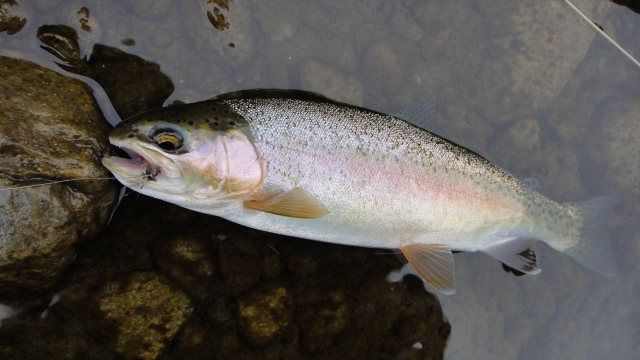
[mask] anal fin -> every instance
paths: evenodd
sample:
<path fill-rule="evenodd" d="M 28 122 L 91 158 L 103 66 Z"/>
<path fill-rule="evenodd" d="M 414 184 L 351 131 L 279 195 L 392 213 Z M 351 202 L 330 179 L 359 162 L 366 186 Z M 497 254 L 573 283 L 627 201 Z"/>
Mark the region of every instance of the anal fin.
<path fill-rule="evenodd" d="M 268 196 L 260 199 L 244 202 L 243 206 L 248 209 L 266 212 L 278 215 L 296 218 L 303 218 L 310 219 L 319 218 L 328 214 L 329 212 L 325 206 L 323 205 L 307 191 L 300 187 L 296 187 L 288 191 Z"/>
<path fill-rule="evenodd" d="M 529 248 L 530 240 L 528 239 L 514 239 L 497 244 L 488 246 L 481 249 L 481 251 L 498 260 L 510 268 L 511 268 L 520 272 L 532 275 L 538 274 L 541 270 L 537 266 L 537 259 L 535 253 Z"/>
<path fill-rule="evenodd" d="M 438 244 L 408 244 L 400 247 L 402 252 L 421 277 L 434 288 L 438 291 L 446 295 L 451 295 L 455 293 L 454 264 L 452 252 L 448 245 Z"/>

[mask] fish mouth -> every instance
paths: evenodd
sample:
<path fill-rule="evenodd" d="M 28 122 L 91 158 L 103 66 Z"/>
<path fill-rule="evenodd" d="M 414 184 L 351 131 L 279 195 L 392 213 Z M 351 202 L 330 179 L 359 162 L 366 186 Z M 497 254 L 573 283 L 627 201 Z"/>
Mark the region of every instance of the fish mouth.
<path fill-rule="evenodd" d="M 102 164 L 118 178 L 124 178 L 133 181 L 155 181 L 155 177 L 161 173 L 160 167 L 154 163 L 148 158 L 141 153 L 133 149 L 123 146 L 119 146 L 130 158 L 126 158 L 117 156 L 107 156 L 102 159 Z"/>

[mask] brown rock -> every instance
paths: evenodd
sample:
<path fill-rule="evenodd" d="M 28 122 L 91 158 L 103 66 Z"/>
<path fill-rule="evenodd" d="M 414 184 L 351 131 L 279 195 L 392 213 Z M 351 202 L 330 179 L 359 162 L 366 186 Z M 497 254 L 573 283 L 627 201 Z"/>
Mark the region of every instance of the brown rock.
<path fill-rule="evenodd" d="M 190 295 L 202 299 L 206 298 L 212 295 L 213 289 L 213 285 L 220 281 L 217 278 L 218 269 L 212 261 L 207 249 L 202 243 L 188 236 L 180 236 L 178 237 L 171 237 L 166 241 L 161 241 L 154 247 L 155 251 L 155 258 L 159 266 L 188 291 Z"/>
<path fill-rule="evenodd" d="M 155 359 L 159 353 L 174 336 L 178 331 L 183 323 L 190 317 L 193 308 L 188 297 L 180 290 L 170 284 L 162 277 L 152 272 L 137 272 L 125 277 L 104 283 L 92 299 L 96 302 L 96 314 L 103 317 L 101 325 L 109 327 L 103 329 L 102 333 L 109 331 L 113 332 L 113 339 L 107 339 L 108 346 L 125 358 L 130 359 Z"/>
<path fill-rule="evenodd" d="M 243 292 L 256 283 L 259 279 L 262 268 L 259 257 L 243 250 L 235 244 L 231 242 L 225 242 L 220 245 L 218 253 L 218 261 L 223 279 L 228 292 L 234 295 Z"/>
<path fill-rule="evenodd" d="M 240 296 L 238 300 L 238 306 L 239 328 L 246 340 L 252 345 L 260 347 L 267 345 L 281 332 L 289 326 L 295 312 L 295 305 L 292 296 L 286 287 L 280 284 L 272 283 L 267 283 L 259 286 Z"/>
<path fill-rule="evenodd" d="M 67 71 L 85 76 L 93 79 L 102 86 L 112 103 L 114 108 L 123 119 L 153 108 L 161 107 L 174 90 L 174 86 L 170 79 L 160 71 L 159 65 L 113 47 L 95 44 L 89 59 L 81 58 L 77 32 L 72 28 L 62 25 L 45 26 L 40 27 L 37 34 L 40 41 L 47 45 L 43 48 L 68 64 L 59 66 Z"/>
<path fill-rule="evenodd" d="M 99 162 L 109 150 L 108 139 L 109 128 L 99 112 L 87 86 L 78 80 L 68 78 L 27 61 L 0 57 L 0 161 L 1 187 L 42 184 L 51 181 L 84 178 L 102 178 L 111 176 Z M 102 180 L 88 180 L 18 189 L 0 192 L 0 297 L 12 297 L 32 291 L 42 291 L 52 285 L 73 259 L 75 252 L 72 246 L 80 240 L 95 236 L 107 222 L 112 206 L 106 206 L 115 199 L 116 188 L 113 182 Z"/>

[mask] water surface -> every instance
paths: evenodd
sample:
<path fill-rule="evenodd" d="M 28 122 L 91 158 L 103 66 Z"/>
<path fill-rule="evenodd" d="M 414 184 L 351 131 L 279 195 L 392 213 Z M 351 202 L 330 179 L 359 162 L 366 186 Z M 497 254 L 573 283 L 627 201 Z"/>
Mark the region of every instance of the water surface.
<path fill-rule="evenodd" d="M 189 2 L 123 0 L 107 2 L 19 1 L 19 15 L 27 19 L 26 25 L 15 34 L 0 33 L 0 54 L 31 60 L 57 71 L 67 73 L 53 62 L 65 63 L 42 49 L 36 33 L 44 25 L 65 25 L 77 31 L 80 56 L 89 58 L 96 44 L 115 48 L 157 64 L 175 88 L 159 102 L 196 101 L 229 91 L 256 88 L 284 88 L 317 91 L 334 99 L 392 114 L 411 108 L 426 108 L 423 125 L 461 145 L 466 146 L 522 178 L 534 178 L 543 194 L 557 201 L 577 201 L 608 194 L 622 195 L 626 204 L 614 210 L 606 232 L 617 255 L 619 275 L 609 278 L 586 270 L 566 256 L 538 243 L 535 247 L 542 273 L 536 276 L 517 277 L 503 271 L 499 262 L 479 253 L 455 254 L 457 294 L 440 298 L 452 331 L 447 350 L 448 359 L 636 358 L 640 352 L 640 312 L 639 246 L 640 172 L 640 121 L 640 68 L 623 55 L 560 0 L 475 2 L 471 1 L 337 1 L 309 2 L 289 0 L 274 2 L 239 0 L 229 2 L 200 0 Z M 633 56 L 640 57 L 638 15 L 613 3 L 583 0 L 575 4 Z"/>

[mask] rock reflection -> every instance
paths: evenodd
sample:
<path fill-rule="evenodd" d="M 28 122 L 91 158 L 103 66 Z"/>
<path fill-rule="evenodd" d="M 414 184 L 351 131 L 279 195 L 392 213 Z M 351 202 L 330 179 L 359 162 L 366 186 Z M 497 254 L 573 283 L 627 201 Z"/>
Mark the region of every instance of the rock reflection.
<path fill-rule="evenodd" d="M 115 48 L 99 44 L 95 44 L 89 59 L 81 58 L 77 32 L 68 26 L 60 25 L 44 25 L 39 28 L 37 34 L 39 40 L 45 44 L 42 48 L 65 63 L 55 63 L 64 70 L 91 78 L 101 85 L 111 100 L 114 107 L 122 119 L 153 108 L 161 107 L 174 90 L 174 86 L 171 80 L 160 71 L 159 65 L 148 61 Z M 127 44 L 135 43 L 132 38 Z"/>
<path fill-rule="evenodd" d="M 135 45 L 135 40 L 131 38 L 126 38 L 121 40 L 121 44 L 127 46 L 131 46 Z"/>
<path fill-rule="evenodd" d="M 26 24 L 27 20 L 25 17 L 21 17 L 18 3 L 14 0 L 0 0 L 0 32 L 4 32 L 6 31 L 8 35 L 13 35 L 20 31 Z"/>
<path fill-rule="evenodd" d="M 83 30 L 89 32 L 91 31 L 91 26 L 89 26 L 89 20 L 90 14 L 89 10 L 85 7 L 82 7 L 78 12 L 77 14 L 81 15 L 82 17 L 79 21 Z"/>
<path fill-rule="evenodd" d="M 229 11 L 229 0 L 208 0 L 207 4 L 215 4 L 214 8 L 213 13 L 211 11 L 207 11 L 207 16 L 212 25 L 218 30 L 222 31 L 229 28 L 230 24 L 225 17 L 221 10 Z M 220 8 L 216 7 L 219 6 Z"/>
<path fill-rule="evenodd" d="M 631 10 L 637 13 L 640 13 L 640 1 L 638 0 L 609 0 L 612 2 L 619 5 L 628 7 Z"/>

